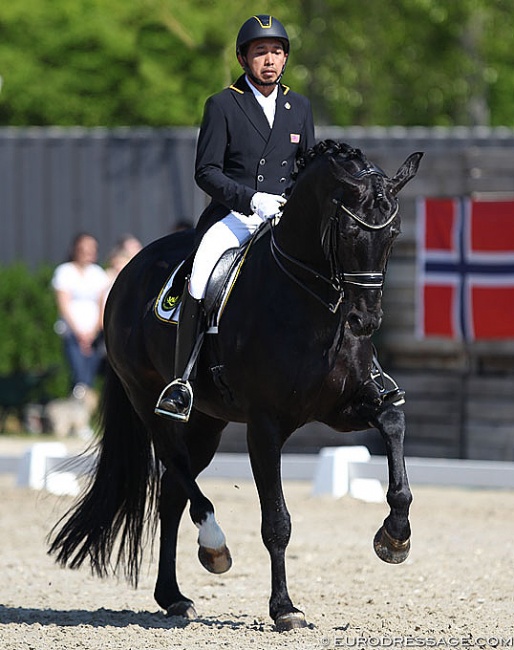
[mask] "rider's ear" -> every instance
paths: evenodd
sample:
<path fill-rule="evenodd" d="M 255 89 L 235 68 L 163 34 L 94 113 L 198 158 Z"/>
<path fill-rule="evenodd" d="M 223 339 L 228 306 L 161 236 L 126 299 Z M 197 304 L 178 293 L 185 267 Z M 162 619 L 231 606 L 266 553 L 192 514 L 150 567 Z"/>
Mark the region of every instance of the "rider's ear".
<path fill-rule="evenodd" d="M 410 155 L 401 166 L 398 170 L 395 175 L 390 181 L 390 186 L 391 190 L 394 195 L 398 194 L 401 189 L 416 175 L 421 159 L 425 152 L 417 152 Z"/>

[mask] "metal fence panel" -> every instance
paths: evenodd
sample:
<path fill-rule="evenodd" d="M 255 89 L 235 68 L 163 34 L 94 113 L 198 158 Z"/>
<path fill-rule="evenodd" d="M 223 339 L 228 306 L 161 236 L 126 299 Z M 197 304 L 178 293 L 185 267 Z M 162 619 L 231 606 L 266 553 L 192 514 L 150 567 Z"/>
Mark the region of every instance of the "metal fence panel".
<path fill-rule="evenodd" d="M 44 262 L 56 264 L 67 255 L 70 240 L 79 231 L 90 231 L 98 237 L 102 261 L 121 233 L 132 232 L 145 244 L 173 230 L 179 222 L 186 220 L 194 223 L 205 205 L 206 197 L 193 181 L 197 128 L 156 129 L 146 128 L 91 129 L 79 128 L 29 128 L 0 128 L 0 204 L 2 227 L 0 242 L 0 263 L 8 264 L 20 259 L 34 266 Z M 372 160 L 392 174 L 410 152 L 421 149 L 427 152 L 418 177 L 401 192 L 404 203 L 418 194 L 455 194 L 486 190 L 503 191 L 514 188 L 511 151 L 514 145 L 514 131 L 507 129 L 458 129 L 318 127 L 316 133 L 318 139 L 332 138 L 346 141 L 364 150 Z M 404 213 L 404 228 L 409 230 L 415 216 L 409 206 Z M 498 164 L 490 163 L 493 155 Z"/>
<path fill-rule="evenodd" d="M 116 129 L 0 128 L 0 204 L 2 227 L 0 242 L 0 264 L 8 264 L 21 260 L 34 267 L 42 263 L 57 264 L 66 257 L 72 237 L 79 231 L 89 231 L 99 239 L 101 261 L 122 233 L 131 232 L 145 244 L 173 230 L 179 221 L 195 222 L 206 202 L 206 197 L 194 184 L 194 163 L 197 129 Z"/>
<path fill-rule="evenodd" d="M 409 154 L 418 150 L 427 152 L 416 177 L 401 193 L 402 231 L 389 265 L 384 303 L 385 319 L 376 341 L 388 369 L 394 368 L 409 390 L 406 411 L 411 427 L 407 450 L 418 455 L 457 456 L 514 459 L 514 451 L 511 396 L 514 364 L 514 341 L 478 342 L 465 348 L 460 342 L 415 339 L 414 313 L 416 246 L 415 197 L 422 195 L 435 196 L 489 192 L 514 195 L 514 129 L 336 128 L 316 128 L 317 139 L 340 139 L 362 149 L 370 159 L 391 175 Z M 207 200 L 193 182 L 197 129 L 122 129 L 0 128 L 0 264 L 5 265 L 21 260 L 34 267 L 41 263 L 58 264 L 66 256 L 71 238 L 79 231 L 88 230 L 99 238 L 101 262 L 121 234 L 131 232 L 145 244 L 172 231 L 180 220 L 195 222 Z M 339 435 L 312 425 L 290 443 L 290 449 L 313 449 L 321 445 L 343 444 Z M 465 388 L 469 383 L 476 392 L 469 395 Z M 229 434 L 223 444 L 231 445 Z M 508 386 L 503 393 L 497 386 Z M 482 416 L 494 412 L 495 418 Z"/>

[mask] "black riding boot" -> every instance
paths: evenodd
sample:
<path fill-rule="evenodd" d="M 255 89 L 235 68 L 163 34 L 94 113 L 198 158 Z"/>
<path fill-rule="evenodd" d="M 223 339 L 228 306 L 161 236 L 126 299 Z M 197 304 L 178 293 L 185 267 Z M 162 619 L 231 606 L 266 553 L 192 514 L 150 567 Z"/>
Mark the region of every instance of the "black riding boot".
<path fill-rule="evenodd" d="M 194 299 L 190 294 L 186 285 L 183 295 L 181 310 L 178 326 L 175 355 L 175 379 L 163 389 L 155 408 L 155 414 L 181 421 L 188 421 L 193 401 L 193 393 L 189 378 L 192 371 L 202 343 L 204 334 L 203 328 L 204 320 L 202 301 Z"/>
<path fill-rule="evenodd" d="M 391 404 L 395 406 L 402 406 L 405 402 L 405 391 L 399 387 L 395 380 L 389 375 L 383 371 L 378 361 L 376 349 L 374 347 L 373 352 L 373 357 L 371 373 L 371 379 L 374 384 L 378 388 L 379 394 L 383 404 Z"/>

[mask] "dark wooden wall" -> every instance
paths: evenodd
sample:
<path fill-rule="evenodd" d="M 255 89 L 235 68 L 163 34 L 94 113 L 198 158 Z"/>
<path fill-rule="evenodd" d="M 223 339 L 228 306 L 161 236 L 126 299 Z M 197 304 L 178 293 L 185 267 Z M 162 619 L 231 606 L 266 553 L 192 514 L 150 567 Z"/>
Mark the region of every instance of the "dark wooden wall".
<path fill-rule="evenodd" d="M 368 157 L 391 175 L 412 151 L 425 151 L 418 175 L 401 193 L 402 234 L 396 243 L 389 265 L 384 294 L 384 322 L 376 338 L 381 362 L 407 391 L 405 410 L 407 422 L 406 452 L 409 456 L 509 460 L 514 460 L 514 340 L 466 344 L 443 339 L 419 339 L 416 335 L 415 319 L 416 289 L 416 199 L 423 196 L 489 196 L 514 198 L 514 133 L 506 129 L 368 129 L 330 129 L 317 130 L 320 138 L 342 139 L 361 148 Z M 286 450 L 297 452 L 317 452 L 321 447 L 365 443 L 374 453 L 383 453 L 383 444 L 377 431 L 349 434 L 338 434 L 320 424 L 310 424 L 297 431 L 286 445 Z M 223 443 L 225 450 L 240 451 L 244 449 L 244 430 L 231 424 Z"/>
<path fill-rule="evenodd" d="M 392 372 L 407 391 L 406 411 L 408 426 L 406 448 L 409 455 L 514 460 L 514 340 L 466 344 L 440 339 L 418 340 L 415 329 L 416 280 L 416 199 L 421 196 L 451 196 L 474 195 L 514 196 L 514 130 L 501 128 L 492 129 L 356 128 L 319 127 L 317 139 L 334 138 L 361 148 L 370 159 L 391 175 L 412 151 L 425 151 L 418 175 L 401 193 L 402 234 L 395 246 L 387 274 L 384 298 L 385 321 L 375 340 L 385 369 Z M 62 260 L 72 235 L 79 230 L 92 230 L 100 238 L 101 256 L 105 256 L 118 235 L 129 230 L 146 243 L 163 235 L 185 218 L 195 222 L 207 198 L 194 186 L 193 173 L 197 129 L 8 129 L 0 129 L 0 206 L 1 212 L 0 263 L 7 264 L 21 259 L 32 265 L 42 262 L 57 263 Z M 288 450 L 312 452 L 324 446 L 365 442 L 374 450 L 382 448 L 375 432 L 344 436 L 319 425 L 309 425 L 300 430 L 287 445 Z M 221 447 L 228 450 L 244 450 L 244 433 L 239 426 L 231 426 Z"/>

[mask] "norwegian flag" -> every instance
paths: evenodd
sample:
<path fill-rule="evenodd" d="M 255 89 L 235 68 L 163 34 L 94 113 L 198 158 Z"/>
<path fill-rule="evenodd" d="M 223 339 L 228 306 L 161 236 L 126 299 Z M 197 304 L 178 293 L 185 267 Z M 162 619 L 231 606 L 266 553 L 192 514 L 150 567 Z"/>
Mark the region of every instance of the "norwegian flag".
<path fill-rule="evenodd" d="M 506 201 L 472 200 L 468 198 L 426 198 L 418 201 L 418 277 L 417 332 L 420 337 L 436 336 L 467 341 L 482 339 L 514 339 L 514 200 Z"/>

